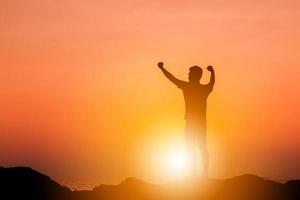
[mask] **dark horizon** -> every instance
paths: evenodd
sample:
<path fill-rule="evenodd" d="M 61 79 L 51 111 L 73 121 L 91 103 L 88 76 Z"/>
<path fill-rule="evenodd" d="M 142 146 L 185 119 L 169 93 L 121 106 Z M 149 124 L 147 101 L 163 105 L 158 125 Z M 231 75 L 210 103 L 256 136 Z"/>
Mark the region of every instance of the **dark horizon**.
<path fill-rule="evenodd" d="M 22 198 L 36 200 L 34 199 L 55 200 L 96 200 L 100 199 L 113 200 L 123 198 L 130 200 L 141 199 L 149 200 L 162 199 L 168 200 L 189 199 L 217 199 L 254 200 L 295 200 L 300 198 L 300 180 L 292 180 L 285 183 L 278 183 L 263 179 L 257 176 L 248 174 L 231 178 L 226 180 L 208 179 L 199 178 L 193 179 L 183 179 L 179 181 L 171 182 L 161 185 L 155 185 L 133 178 L 128 178 L 117 185 L 100 185 L 89 191 L 85 190 L 79 191 L 72 191 L 58 184 L 50 178 L 40 173 L 29 168 L 20 167 L 14 168 L 0 168 L 0 173 L 1 177 L 0 184 L 2 190 L 0 193 L 0 198 L 18 199 Z"/>

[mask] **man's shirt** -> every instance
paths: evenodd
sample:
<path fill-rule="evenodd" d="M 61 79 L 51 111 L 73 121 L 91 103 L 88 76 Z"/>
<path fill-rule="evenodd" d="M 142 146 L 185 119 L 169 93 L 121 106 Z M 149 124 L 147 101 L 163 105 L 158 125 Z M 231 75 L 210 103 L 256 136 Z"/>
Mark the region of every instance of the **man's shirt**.
<path fill-rule="evenodd" d="M 199 120 L 205 122 L 206 118 L 207 98 L 213 89 L 213 86 L 208 84 L 207 85 L 203 85 L 199 83 L 196 83 L 198 84 L 182 81 L 180 81 L 180 82 L 176 84 L 178 88 L 182 89 L 184 97 L 185 103 L 185 119 L 188 120 Z"/>

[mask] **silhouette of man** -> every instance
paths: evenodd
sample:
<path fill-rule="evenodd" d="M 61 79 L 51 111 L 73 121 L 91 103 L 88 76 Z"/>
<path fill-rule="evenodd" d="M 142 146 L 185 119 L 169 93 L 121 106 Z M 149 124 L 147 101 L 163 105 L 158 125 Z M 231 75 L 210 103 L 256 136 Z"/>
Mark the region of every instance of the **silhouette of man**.
<path fill-rule="evenodd" d="M 211 74 L 209 83 L 204 85 L 199 83 L 203 72 L 201 68 L 197 66 L 193 66 L 189 68 L 188 82 L 180 80 L 176 78 L 169 72 L 164 68 L 163 62 L 159 62 L 158 66 L 166 77 L 179 88 L 183 91 L 184 98 L 185 102 L 185 115 L 186 125 L 185 129 L 186 135 L 186 140 L 190 165 L 190 171 L 191 175 L 196 175 L 196 147 L 198 147 L 202 153 L 203 169 L 203 177 L 208 177 L 209 155 L 206 142 L 206 117 L 207 99 L 208 95 L 212 92 L 215 81 L 215 75 L 214 70 L 212 66 L 208 66 L 207 69 Z"/>

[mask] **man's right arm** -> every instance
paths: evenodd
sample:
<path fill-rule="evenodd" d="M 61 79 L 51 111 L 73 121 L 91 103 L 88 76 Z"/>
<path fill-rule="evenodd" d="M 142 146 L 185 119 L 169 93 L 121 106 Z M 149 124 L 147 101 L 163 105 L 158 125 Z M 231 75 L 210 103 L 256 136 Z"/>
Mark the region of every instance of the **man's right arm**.
<path fill-rule="evenodd" d="M 162 62 L 160 62 L 159 61 L 158 66 L 162 71 L 165 76 L 173 83 L 178 87 L 181 87 L 184 83 L 185 85 L 185 81 L 180 80 L 175 77 L 169 72 L 165 69 Z"/>

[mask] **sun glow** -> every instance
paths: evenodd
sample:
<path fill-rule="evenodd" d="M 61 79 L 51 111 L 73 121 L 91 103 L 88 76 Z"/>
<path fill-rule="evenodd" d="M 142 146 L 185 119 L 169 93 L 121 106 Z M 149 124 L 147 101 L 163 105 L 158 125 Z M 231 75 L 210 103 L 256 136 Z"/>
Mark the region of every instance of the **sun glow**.
<path fill-rule="evenodd" d="M 144 173 L 147 173 L 148 176 L 142 177 L 146 180 L 153 182 L 164 182 L 184 177 L 189 174 L 189 165 L 185 140 L 184 133 L 181 127 L 178 128 L 168 129 L 167 130 L 161 129 L 163 131 L 157 131 L 158 128 L 153 131 L 152 138 L 144 138 L 145 143 L 140 142 L 137 149 L 139 153 L 138 165 L 140 170 Z M 157 137 L 153 137 L 154 134 L 157 134 Z M 152 131 L 149 132 L 152 133 Z"/>
<path fill-rule="evenodd" d="M 182 174 L 186 173 L 188 166 L 187 160 L 186 156 L 185 151 L 175 150 L 171 152 L 168 153 L 170 154 L 166 157 L 168 158 L 167 160 L 166 167 L 171 171 L 175 173 L 179 173 Z"/>
<path fill-rule="evenodd" d="M 173 146 L 175 147 L 164 148 L 166 149 L 161 149 L 159 154 L 156 155 L 159 156 L 155 159 L 160 166 L 161 171 L 167 179 L 170 179 L 182 177 L 186 176 L 188 173 L 188 162 L 186 154 L 185 148 L 181 148 L 178 146 Z"/>

